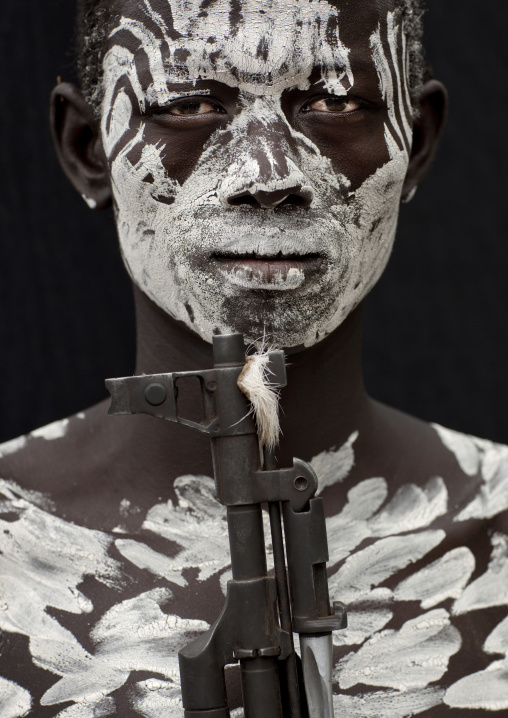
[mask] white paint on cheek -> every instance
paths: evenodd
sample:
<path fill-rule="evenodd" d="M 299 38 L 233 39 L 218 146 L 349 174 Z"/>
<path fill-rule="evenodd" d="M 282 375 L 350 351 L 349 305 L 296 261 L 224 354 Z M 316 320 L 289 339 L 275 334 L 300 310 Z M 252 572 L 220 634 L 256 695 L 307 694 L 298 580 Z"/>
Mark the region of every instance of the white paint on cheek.
<path fill-rule="evenodd" d="M 508 709 L 508 660 L 492 662 L 485 670 L 467 676 L 458 681 L 449 688 L 444 697 L 444 703 L 453 708 L 461 708 L 473 710 L 494 711 L 504 711 Z"/>
<path fill-rule="evenodd" d="M 386 691 L 372 692 L 362 695 L 334 695 L 334 703 L 335 715 L 351 718 L 407 718 L 421 713 L 441 704 L 444 690 L 433 687 L 419 690 L 412 690 L 400 692 L 394 691 Z"/>
<path fill-rule="evenodd" d="M 428 684 L 440 679 L 447 670 L 449 660 L 461 647 L 461 637 L 457 629 L 450 625 L 448 613 L 443 609 L 437 609 L 414 619 L 407 621 L 400 630 L 386 630 L 373 636 L 357 653 L 350 654 L 339 661 L 336 671 L 335 677 L 342 689 L 347 689 L 360 683 L 368 685 L 389 687 L 403 691 L 419 688 L 426 688 Z"/>
<path fill-rule="evenodd" d="M 475 567 L 475 558 L 468 547 L 459 547 L 450 551 L 429 565 L 399 584 L 394 591 L 394 600 L 405 601 L 419 601 L 424 609 L 432 608 L 448 598 L 458 599 L 461 595 L 464 588 L 468 582 Z"/>
<path fill-rule="evenodd" d="M 30 693 L 19 685 L 6 679 L 0 677 L 0 715 L 4 718 L 22 718 L 27 715 L 30 711 L 32 703 Z"/>
<path fill-rule="evenodd" d="M 491 558 L 486 572 L 468 586 L 454 604 L 452 611 L 454 615 L 462 615 L 471 611 L 494 606 L 508 605 L 508 536 L 500 533 L 495 533 L 491 540 L 493 547 Z"/>
<path fill-rule="evenodd" d="M 450 450 L 455 456 L 459 465 L 463 472 L 470 476 L 476 475 L 480 467 L 480 456 L 476 445 L 472 438 L 464 434 L 449 429 L 436 424 L 431 424 L 439 436 L 444 446 Z"/>
<path fill-rule="evenodd" d="M 387 125 L 385 123 L 384 135 L 389 155 L 392 158 L 396 157 L 400 153 L 400 149 L 392 133 Z"/>
<path fill-rule="evenodd" d="M 337 483 L 341 483 L 349 474 L 354 465 L 354 450 L 353 446 L 359 435 L 359 431 L 354 431 L 340 448 L 336 450 L 325 450 L 311 459 L 311 464 L 318 477 L 319 484 L 317 494 L 318 495 L 326 488 Z"/>
<path fill-rule="evenodd" d="M 399 571 L 420 559 L 441 543 L 445 536 L 445 531 L 437 530 L 395 537 L 383 538 L 350 556 L 336 573 L 330 577 L 329 582 L 330 595 L 336 600 L 340 600 L 347 604 L 357 600 L 365 600 L 369 599 L 369 593 L 374 586 L 378 586 Z"/>
<path fill-rule="evenodd" d="M 66 435 L 69 424 L 69 419 L 64 419 L 62 420 L 56 421 L 35 430 L 31 432 L 29 436 L 33 438 L 43 438 L 47 440 L 53 440 L 62 438 Z"/>
<path fill-rule="evenodd" d="M 132 106 L 131 101 L 122 88 L 119 92 L 116 97 L 109 116 L 109 128 L 103 130 L 103 144 L 106 156 L 110 157 L 115 147 L 125 132 L 129 125 L 132 113 Z"/>

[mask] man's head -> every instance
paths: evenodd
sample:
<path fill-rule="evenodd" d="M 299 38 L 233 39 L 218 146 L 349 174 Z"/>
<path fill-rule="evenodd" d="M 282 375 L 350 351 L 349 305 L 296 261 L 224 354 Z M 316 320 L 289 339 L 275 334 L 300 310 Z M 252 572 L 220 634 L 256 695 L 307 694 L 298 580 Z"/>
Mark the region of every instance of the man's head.
<path fill-rule="evenodd" d="M 370 290 L 385 267 L 393 242 L 401 196 L 410 194 L 426 168 L 433 148 L 412 140 L 413 104 L 421 81 L 414 34 L 408 38 L 413 3 L 367 0 L 363 4 L 322 0 L 122 0 L 102 20 L 108 32 L 93 39 L 103 61 L 99 85 L 89 82 L 87 93 L 100 102 L 100 128 L 95 147 L 101 141 L 111 185 L 123 258 L 134 282 L 169 315 L 181 321 L 208 340 L 217 332 L 242 331 L 252 340 L 266 333 L 276 344 L 287 347 L 311 345 L 335 329 Z M 82 192 L 99 205 L 106 194 L 97 193 Z M 431 145 L 437 134 L 439 121 L 435 124 Z"/>

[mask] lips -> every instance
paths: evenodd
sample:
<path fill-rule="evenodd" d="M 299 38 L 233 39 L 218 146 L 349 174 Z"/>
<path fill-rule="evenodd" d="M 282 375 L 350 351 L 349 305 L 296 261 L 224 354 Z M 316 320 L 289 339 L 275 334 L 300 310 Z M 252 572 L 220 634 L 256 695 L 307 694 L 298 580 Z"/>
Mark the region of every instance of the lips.
<path fill-rule="evenodd" d="M 285 255 L 281 252 L 273 255 L 254 253 L 242 254 L 214 253 L 211 258 L 223 274 L 234 283 L 243 286 L 251 286 L 255 288 L 278 289 L 290 289 L 299 287 L 306 279 L 319 271 L 322 263 L 322 257 L 317 254 L 294 255 Z"/>

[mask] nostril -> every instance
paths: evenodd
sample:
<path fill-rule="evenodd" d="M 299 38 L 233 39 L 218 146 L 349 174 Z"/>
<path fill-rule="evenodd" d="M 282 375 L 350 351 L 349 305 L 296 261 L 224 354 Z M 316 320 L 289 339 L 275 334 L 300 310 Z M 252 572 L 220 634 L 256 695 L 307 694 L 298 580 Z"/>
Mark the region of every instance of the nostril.
<path fill-rule="evenodd" d="M 233 197 L 228 200 L 228 204 L 235 206 L 246 205 L 254 205 L 258 206 L 259 204 L 255 197 L 250 194 L 244 194 L 239 196 Z"/>
<path fill-rule="evenodd" d="M 248 190 L 240 194 L 228 197 L 226 201 L 229 206 L 251 206 L 264 209 L 275 209 L 281 207 L 288 207 L 292 206 L 304 208 L 308 208 L 312 204 L 313 194 L 311 187 L 297 185 L 290 188 L 267 190 L 258 189 Z"/>
<path fill-rule="evenodd" d="M 290 194 L 277 205 L 279 207 L 286 205 L 302 206 L 306 206 L 307 204 L 306 200 L 303 197 L 296 194 Z"/>

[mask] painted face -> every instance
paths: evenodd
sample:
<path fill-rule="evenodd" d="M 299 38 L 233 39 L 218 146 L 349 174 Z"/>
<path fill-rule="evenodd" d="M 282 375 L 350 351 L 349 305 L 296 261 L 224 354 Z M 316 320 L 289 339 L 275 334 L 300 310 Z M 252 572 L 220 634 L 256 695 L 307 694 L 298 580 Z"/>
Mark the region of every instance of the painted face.
<path fill-rule="evenodd" d="M 394 239 L 402 185 L 408 165 L 411 136 L 411 119 L 405 38 L 393 12 L 380 11 L 378 2 L 329 4 L 326 0 L 146 0 L 124 3 L 104 59 L 103 143 L 110 163 L 118 231 L 124 260 L 134 282 L 162 309 L 210 342 L 212 334 L 241 330 L 253 341 L 265 334 L 280 347 L 310 346 L 334 330 L 371 289 L 386 265 Z"/>

